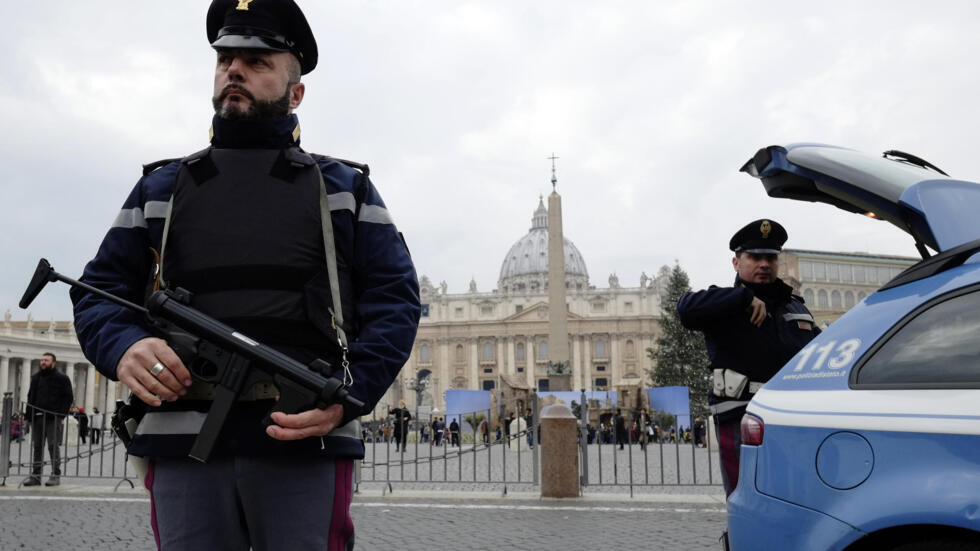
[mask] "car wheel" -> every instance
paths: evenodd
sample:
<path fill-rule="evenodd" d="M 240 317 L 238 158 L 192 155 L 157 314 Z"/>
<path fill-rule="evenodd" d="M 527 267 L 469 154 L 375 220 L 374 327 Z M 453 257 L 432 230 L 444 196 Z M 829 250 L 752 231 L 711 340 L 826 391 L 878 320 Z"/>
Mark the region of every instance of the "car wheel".
<path fill-rule="evenodd" d="M 980 543 L 949 539 L 932 539 L 906 543 L 891 548 L 890 551 L 980 551 Z"/>

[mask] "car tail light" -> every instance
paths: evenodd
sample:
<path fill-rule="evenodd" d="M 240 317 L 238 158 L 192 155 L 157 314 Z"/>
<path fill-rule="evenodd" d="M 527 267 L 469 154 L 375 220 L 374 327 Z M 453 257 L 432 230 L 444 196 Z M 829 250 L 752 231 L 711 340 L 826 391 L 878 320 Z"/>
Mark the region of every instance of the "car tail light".
<path fill-rule="evenodd" d="M 744 445 L 760 446 L 763 442 L 765 425 L 762 419 L 754 415 L 746 413 L 741 420 L 741 438 Z"/>

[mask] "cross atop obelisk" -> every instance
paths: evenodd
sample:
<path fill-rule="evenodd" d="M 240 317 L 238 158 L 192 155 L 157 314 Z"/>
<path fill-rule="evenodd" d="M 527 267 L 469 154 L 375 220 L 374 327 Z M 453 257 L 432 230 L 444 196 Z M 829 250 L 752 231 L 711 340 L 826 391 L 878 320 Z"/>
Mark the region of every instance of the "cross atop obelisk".
<path fill-rule="evenodd" d="M 553 186 L 553 190 L 555 190 L 557 182 L 556 169 L 556 165 L 555 161 L 560 158 L 553 153 L 552 153 L 551 157 L 547 157 L 552 161 L 552 175 L 551 182 Z"/>

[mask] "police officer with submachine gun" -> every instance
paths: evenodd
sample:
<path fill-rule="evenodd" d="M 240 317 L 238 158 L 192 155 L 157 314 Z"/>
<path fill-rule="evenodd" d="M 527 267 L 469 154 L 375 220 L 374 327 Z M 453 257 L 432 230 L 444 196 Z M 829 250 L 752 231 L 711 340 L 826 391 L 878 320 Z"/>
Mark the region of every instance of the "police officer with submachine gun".
<path fill-rule="evenodd" d="M 365 165 L 310 153 L 300 148 L 300 125 L 294 111 L 304 99 L 306 87 L 300 78 L 317 67 L 317 40 L 294 0 L 213 0 L 207 13 L 206 36 L 216 55 L 210 145 L 198 153 L 148 164 L 78 283 L 60 275 L 43 260 L 24 300 L 28 302 L 47 281 L 71 282 L 77 334 L 84 353 L 104 376 L 123 382 L 134 394 L 127 415 L 130 454 L 150 459 L 145 483 L 151 494 L 154 534 L 161 550 L 264 549 L 351 549 L 355 534 L 350 514 L 354 461 L 365 454 L 358 417 L 374 409 L 411 353 L 421 310 L 417 277 L 409 252 Z"/>

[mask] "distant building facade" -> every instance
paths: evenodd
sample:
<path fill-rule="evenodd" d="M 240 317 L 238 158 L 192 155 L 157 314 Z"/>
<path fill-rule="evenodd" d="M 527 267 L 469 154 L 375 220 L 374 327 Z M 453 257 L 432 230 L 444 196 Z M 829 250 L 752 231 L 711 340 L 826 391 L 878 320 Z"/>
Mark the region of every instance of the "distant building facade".
<path fill-rule="evenodd" d="M 792 285 L 803 298 L 818 324 L 831 323 L 852 307 L 920 259 L 912 257 L 790 249 L 785 249 L 780 258 L 780 277 Z"/>

